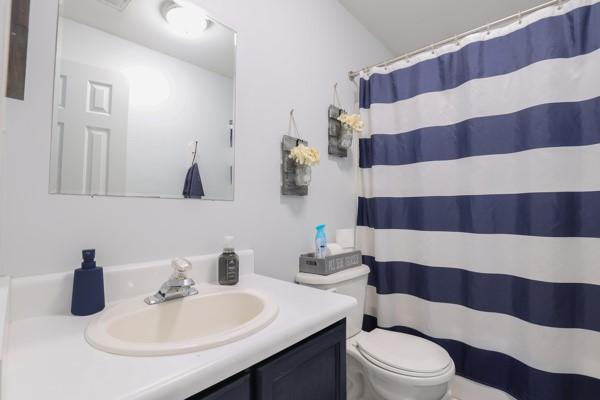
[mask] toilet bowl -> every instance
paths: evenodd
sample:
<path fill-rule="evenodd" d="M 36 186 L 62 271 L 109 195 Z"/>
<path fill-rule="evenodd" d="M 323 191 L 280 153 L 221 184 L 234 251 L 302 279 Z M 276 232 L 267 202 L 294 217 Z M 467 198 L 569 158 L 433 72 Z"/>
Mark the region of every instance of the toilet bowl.
<path fill-rule="evenodd" d="M 363 265 L 325 276 L 303 273 L 296 274 L 296 283 L 355 297 L 358 305 L 347 315 L 347 400 L 450 400 L 449 383 L 455 372 L 454 364 L 448 353 L 440 346 L 428 340 L 412 335 L 380 329 L 367 332 L 361 330 L 369 268 Z"/>
<path fill-rule="evenodd" d="M 449 399 L 448 385 L 454 374 L 454 364 L 445 350 L 433 343 L 411 335 L 377 329 L 371 332 L 360 332 L 347 340 L 348 386 L 348 400 L 370 399 L 387 400 L 432 400 Z M 390 335 L 389 339 L 378 348 L 374 349 L 365 349 L 370 341 L 374 343 L 381 340 L 382 334 Z M 423 342 L 415 344 L 415 339 Z"/>

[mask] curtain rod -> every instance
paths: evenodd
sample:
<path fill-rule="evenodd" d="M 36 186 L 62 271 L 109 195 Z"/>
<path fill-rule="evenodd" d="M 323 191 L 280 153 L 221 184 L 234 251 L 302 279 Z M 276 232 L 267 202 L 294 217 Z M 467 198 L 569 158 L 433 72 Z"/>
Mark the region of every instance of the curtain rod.
<path fill-rule="evenodd" d="M 384 67 L 403 59 L 412 57 L 420 53 L 454 42 L 458 41 L 469 35 L 483 31 L 487 31 L 496 26 L 516 19 L 520 20 L 524 16 L 540 10 L 554 5 L 558 5 L 558 9 L 562 8 L 563 4 L 570 0 L 553 0 L 501 19 L 463 33 L 413 51 L 376 64 L 374 64 L 356 71 L 351 71 L 348 73 L 349 77 L 352 81 L 362 72 L 375 67 Z"/>

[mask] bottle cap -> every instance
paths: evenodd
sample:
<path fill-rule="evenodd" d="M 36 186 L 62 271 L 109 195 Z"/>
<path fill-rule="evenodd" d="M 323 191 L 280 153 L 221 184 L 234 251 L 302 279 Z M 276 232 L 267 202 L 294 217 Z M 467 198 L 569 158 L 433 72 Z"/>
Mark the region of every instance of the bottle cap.
<path fill-rule="evenodd" d="M 224 239 L 224 249 L 229 250 L 233 250 L 234 248 L 233 244 L 234 238 L 234 236 L 225 236 Z"/>

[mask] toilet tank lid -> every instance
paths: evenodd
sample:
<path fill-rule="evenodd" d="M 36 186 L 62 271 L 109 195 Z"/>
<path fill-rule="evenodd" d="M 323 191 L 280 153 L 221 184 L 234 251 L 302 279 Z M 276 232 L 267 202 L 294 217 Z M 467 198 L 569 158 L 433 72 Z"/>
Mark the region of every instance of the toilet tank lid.
<path fill-rule="evenodd" d="M 320 275 L 308 273 L 300 273 L 296 274 L 296 282 L 301 284 L 310 285 L 328 285 L 335 284 L 346 281 L 366 275 L 371 271 L 367 265 L 359 265 L 361 266 L 354 267 L 338 272 L 328 275 Z"/>

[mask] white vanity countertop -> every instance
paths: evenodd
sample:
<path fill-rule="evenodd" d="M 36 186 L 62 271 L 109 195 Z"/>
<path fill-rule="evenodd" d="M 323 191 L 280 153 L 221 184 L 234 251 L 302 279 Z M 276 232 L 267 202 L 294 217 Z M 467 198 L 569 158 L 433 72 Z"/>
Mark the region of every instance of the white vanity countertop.
<path fill-rule="evenodd" d="M 343 318 L 355 303 L 354 299 L 250 273 L 240 276 L 240 283 L 234 288 L 249 288 L 261 291 L 271 297 L 279 306 L 279 313 L 276 319 L 264 329 L 248 337 L 233 343 L 207 350 L 181 355 L 153 357 L 135 357 L 114 355 L 97 350 L 89 345 L 84 338 L 84 329 L 93 317 L 77 317 L 69 315 L 40 315 L 17 320 L 11 323 L 6 366 L 3 379 L 3 400 L 24 400 L 28 399 L 69 400 L 157 399 L 182 400 L 231 376 L 267 358 Z M 200 292 L 216 285 L 205 283 L 196 285 Z"/>

